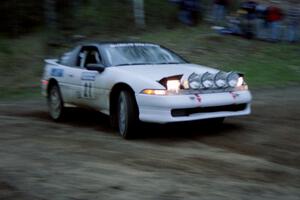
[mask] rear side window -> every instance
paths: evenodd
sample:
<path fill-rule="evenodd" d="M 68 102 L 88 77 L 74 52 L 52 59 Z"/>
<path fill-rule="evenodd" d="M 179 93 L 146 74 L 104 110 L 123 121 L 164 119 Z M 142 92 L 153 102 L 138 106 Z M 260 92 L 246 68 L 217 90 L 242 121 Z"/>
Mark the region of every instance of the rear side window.
<path fill-rule="evenodd" d="M 71 62 L 70 64 L 71 54 L 73 53 L 69 52 L 66 52 L 68 53 L 63 54 L 59 60 L 59 63 L 63 65 L 70 66 Z"/>

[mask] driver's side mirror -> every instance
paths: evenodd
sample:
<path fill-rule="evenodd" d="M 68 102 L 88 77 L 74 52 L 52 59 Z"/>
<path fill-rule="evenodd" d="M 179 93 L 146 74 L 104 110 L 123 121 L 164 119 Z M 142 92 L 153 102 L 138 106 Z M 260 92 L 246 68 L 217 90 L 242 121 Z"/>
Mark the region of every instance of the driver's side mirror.
<path fill-rule="evenodd" d="M 94 63 L 92 64 L 87 64 L 86 69 L 89 70 L 98 71 L 100 73 L 104 71 L 105 70 L 105 66 L 102 64 L 98 63 Z"/>

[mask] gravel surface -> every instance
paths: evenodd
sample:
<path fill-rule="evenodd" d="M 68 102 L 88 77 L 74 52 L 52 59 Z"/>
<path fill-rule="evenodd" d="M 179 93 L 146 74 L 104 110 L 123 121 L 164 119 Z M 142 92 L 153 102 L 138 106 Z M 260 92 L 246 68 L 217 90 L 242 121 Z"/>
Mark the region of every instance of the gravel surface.
<path fill-rule="evenodd" d="M 54 123 L 48 116 L 44 99 L 8 102 L 0 101 L 0 200 L 44 200 L 131 199 L 151 199 L 155 200 L 166 199 L 174 200 L 179 199 L 231 199 L 266 199 L 279 200 L 300 199 L 300 100 L 300 87 L 293 86 L 289 88 L 268 89 L 254 90 L 253 115 L 243 117 L 226 119 L 222 127 L 213 127 L 207 123 L 200 122 L 164 125 L 143 124 L 139 137 L 133 140 L 128 141 L 121 139 L 114 130 L 109 127 L 107 117 L 95 112 L 73 109 L 64 123 Z"/>

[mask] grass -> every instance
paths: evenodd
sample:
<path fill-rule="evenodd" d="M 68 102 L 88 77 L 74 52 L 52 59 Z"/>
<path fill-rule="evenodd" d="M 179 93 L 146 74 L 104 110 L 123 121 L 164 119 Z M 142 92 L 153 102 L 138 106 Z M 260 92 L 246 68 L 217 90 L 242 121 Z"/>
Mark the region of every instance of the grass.
<path fill-rule="evenodd" d="M 184 28 L 174 31 L 165 30 L 159 33 L 150 33 L 142 35 L 140 38 L 142 40 L 160 43 L 174 50 L 182 55 L 190 61 L 194 63 L 210 66 L 228 71 L 237 71 L 245 73 L 248 83 L 253 87 L 277 86 L 300 83 L 300 45 L 283 43 L 269 43 L 261 41 L 249 40 L 234 36 L 224 36 L 211 32 L 208 27 L 202 27 L 200 28 Z"/>
<path fill-rule="evenodd" d="M 39 87 L 40 77 L 42 72 L 43 64 L 43 60 L 45 53 L 44 51 L 43 40 L 40 35 L 32 35 L 21 38 L 10 40 L 1 38 L 0 41 L 0 98 L 5 98 L 13 96 L 29 96 L 33 95 L 32 90 Z"/>
<path fill-rule="evenodd" d="M 233 36 L 223 36 L 213 32 L 208 26 L 201 26 L 193 28 L 189 27 L 177 26 L 177 29 L 169 29 L 161 28 L 147 32 L 137 32 L 133 34 L 127 34 L 115 36 L 99 35 L 88 37 L 92 40 L 133 40 L 153 42 L 161 44 L 177 52 L 182 55 L 191 62 L 217 68 L 228 71 L 237 71 L 245 73 L 248 84 L 253 88 L 285 86 L 300 83 L 300 44 L 274 43 L 270 43 L 259 41 L 245 39 Z M 40 94 L 39 87 L 40 79 L 42 74 L 44 58 L 56 56 L 65 51 L 66 47 L 50 47 L 46 44 L 48 41 L 45 33 L 38 33 L 15 39 L 10 39 L 0 38 L 0 98 L 31 98 Z M 66 46 L 75 46 L 70 43 Z"/>

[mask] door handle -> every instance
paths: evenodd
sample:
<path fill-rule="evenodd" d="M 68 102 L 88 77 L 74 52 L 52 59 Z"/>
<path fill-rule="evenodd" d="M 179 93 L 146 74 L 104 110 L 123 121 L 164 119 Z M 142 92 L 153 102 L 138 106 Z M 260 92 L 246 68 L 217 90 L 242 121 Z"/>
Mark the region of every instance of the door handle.
<path fill-rule="evenodd" d="M 74 77 L 74 75 L 72 74 L 68 74 L 69 77 Z"/>

